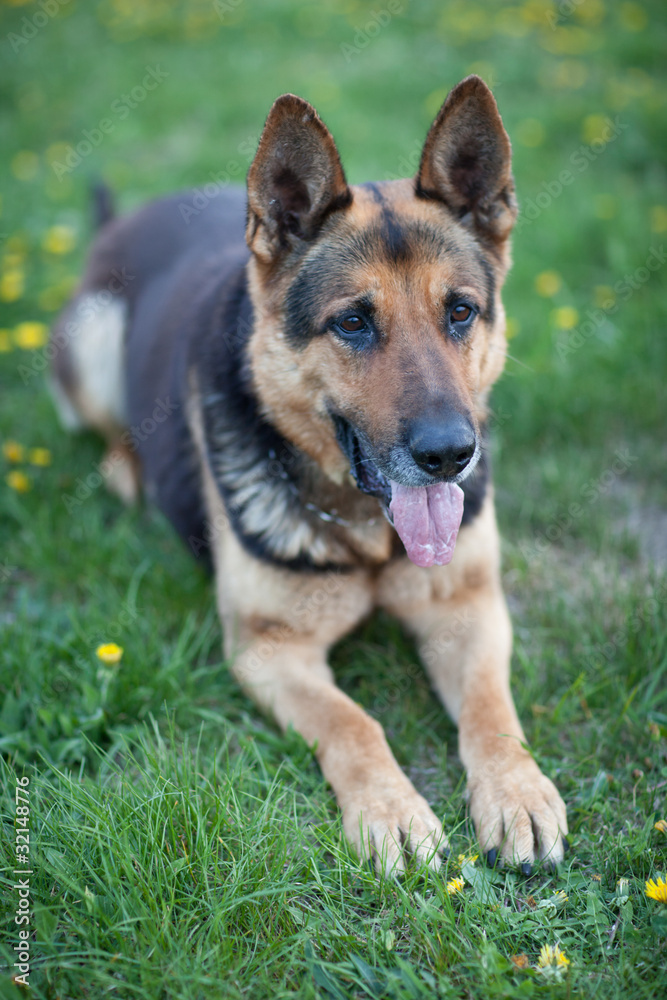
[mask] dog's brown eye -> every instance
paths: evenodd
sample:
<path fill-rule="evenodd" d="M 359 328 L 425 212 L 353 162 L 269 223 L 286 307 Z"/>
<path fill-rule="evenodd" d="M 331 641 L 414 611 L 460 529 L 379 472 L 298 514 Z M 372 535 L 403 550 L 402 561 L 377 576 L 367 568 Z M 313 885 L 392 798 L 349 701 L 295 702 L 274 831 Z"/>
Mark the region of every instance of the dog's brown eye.
<path fill-rule="evenodd" d="M 472 310 L 468 305 L 460 304 L 453 308 L 451 315 L 452 321 L 459 323 L 465 322 L 472 316 Z"/>
<path fill-rule="evenodd" d="M 350 333 L 350 334 L 359 332 L 364 329 L 365 325 L 364 321 L 358 316 L 354 315 L 348 317 L 340 322 L 338 325 L 345 333 Z"/>

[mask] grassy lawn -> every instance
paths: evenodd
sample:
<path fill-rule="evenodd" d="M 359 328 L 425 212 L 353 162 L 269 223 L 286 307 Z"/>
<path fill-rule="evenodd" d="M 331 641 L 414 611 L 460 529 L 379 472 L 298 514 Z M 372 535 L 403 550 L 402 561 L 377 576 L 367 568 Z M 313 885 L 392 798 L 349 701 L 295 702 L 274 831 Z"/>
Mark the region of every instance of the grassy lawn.
<path fill-rule="evenodd" d="M 645 881 L 667 875 L 667 834 L 654 826 L 667 815 L 667 399 L 667 250 L 665 20 L 662 2 L 528 1 L 510 9 L 494 2 L 416 0 L 322 3 L 178 0 L 15 0 L 0 7 L 2 192 L 0 227 L 0 765 L 2 785 L 0 997 L 26 996 L 10 980 L 19 940 L 15 800 L 18 779 L 30 779 L 30 995 L 41 998 L 187 998 L 654 997 L 667 979 L 667 906 L 645 895 Z M 445 821 L 454 848 L 440 879 L 410 869 L 403 882 L 378 881 L 347 849 L 332 796 L 307 746 L 296 735 L 281 736 L 241 694 L 223 662 L 211 586 L 153 509 L 125 510 L 99 487 L 73 507 L 63 500 L 94 472 L 102 456 L 98 440 L 62 434 L 46 391 L 42 336 L 81 270 L 89 234 L 88 184 L 101 175 L 114 186 L 122 209 L 183 186 L 243 181 L 266 112 L 275 96 L 289 89 L 312 101 L 333 131 L 352 182 L 412 173 L 424 134 L 447 89 L 472 69 L 492 84 L 513 143 L 522 216 L 506 291 L 511 360 L 494 396 L 494 463 L 506 586 L 515 622 L 514 693 L 535 756 L 566 798 L 572 849 L 557 874 L 539 870 L 530 878 L 484 869 L 467 819 L 455 730 L 417 668 L 414 647 L 391 620 L 376 617 L 334 651 L 340 685 L 383 723 L 399 763 Z M 97 645 L 110 640 L 125 648 L 120 665 L 106 667 L 94 656 Z M 540 949 L 558 942 L 570 965 L 539 969 Z M 466 887 L 451 895 L 446 884 L 461 875 Z"/>

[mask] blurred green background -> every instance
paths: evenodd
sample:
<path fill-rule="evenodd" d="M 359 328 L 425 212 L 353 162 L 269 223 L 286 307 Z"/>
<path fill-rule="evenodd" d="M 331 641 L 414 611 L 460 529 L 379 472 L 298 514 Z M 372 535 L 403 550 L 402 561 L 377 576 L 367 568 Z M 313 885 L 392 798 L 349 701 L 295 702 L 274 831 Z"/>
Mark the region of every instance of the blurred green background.
<path fill-rule="evenodd" d="M 663 265 L 622 299 L 617 284 L 644 264 L 667 234 L 665 183 L 665 20 L 660 3 L 529 0 L 520 6 L 392 0 L 392 4 L 260 2 L 229 0 L 175 2 L 45 0 L 3 4 L 2 111 L 4 283 L 0 288 L 5 329 L 25 320 L 47 323 L 77 277 L 89 233 L 88 184 L 100 175 L 114 187 L 123 210 L 178 187 L 244 181 L 253 147 L 271 102 L 282 92 L 293 91 L 312 101 L 334 133 L 351 181 L 401 175 L 413 171 L 427 127 L 451 85 L 473 70 L 493 87 L 513 143 L 517 188 L 525 213 L 515 238 L 515 265 L 506 292 L 513 361 L 496 398 L 514 449 L 550 448 L 569 456 L 551 478 L 581 480 L 578 453 L 632 439 L 641 453 L 642 485 L 660 480 L 664 455 L 656 444 L 665 421 L 660 373 L 665 371 Z M 599 309 L 592 334 L 584 325 L 582 347 L 563 356 L 557 346 Z M 533 517 L 530 499 L 514 497 L 522 518 Z M 149 91 L 141 84 L 152 67 L 156 82 Z M 534 477 L 521 451 L 522 476 Z M 568 169 L 572 180 L 564 187 L 558 177 Z M 538 489 L 541 510 L 550 497 Z"/>
<path fill-rule="evenodd" d="M 530 0 L 517 4 L 388 0 L 308 3 L 242 0 L 14 0 L 0 5 L 0 697 L 0 749 L 8 761 L 6 793 L 12 797 L 11 768 L 35 767 L 42 842 L 51 850 L 39 886 L 44 995 L 87 996 L 90 971 L 115 990 L 122 978 L 132 996 L 357 995 L 529 996 L 542 991 L 537 972 L 519 975 L 510 957 L 525 951 L 534 967 L 540 946 L 558 938 L 574 959 L 568 976 L 548 995 L 651 996 L 665 975 L 665 924 L 644 897 L 643 879 L 666 873 L 667 839 L 655 832 L 667 777 L 667 443 L 667 256 L 667 28 L 664 3 Z M 121 211 L 178 188 L 243 182 L 263 122 L 274 97 L 291 90 L 312 102 L 333 132 L 351 182 L 412 174 L 428 127 L 450 87 L 471 71 L 491 84 L 512 141 L 521 217 L 514 239 L 514 266 L 505 288 L 510 358 L 493 396 L 493 461 L 504 552 L 504 580 L 515 622 L 514 688 L 532 747 L 568 802 L 574 849 L 563 884 L 571 901 L 558 919 L 524 901 L 550 892 L 548 880 L 524 890 L 508 874 L 494 883 L 513 903 L 492 913 L 467 900 L 445 925 L 425 905 L 422 893 L 352 882 L 332 799 L 308 753 L 295 737 L 279 737 L 239 692 L 222 662 L 211 588 L 161 518 L 151 509 L 125 510 L 101 488 L 70 514 L 63 501 L 102 459 L 98 440 L 62 434 L 45 389 L 47 325 L 78 280 L 91 232 L 88 187 L 101 176 L 113 187 Z M 368 624 L 333 654 L 341 685 L 382 721 L 401 764 L 454 832 L 454 845 L 469 848 L 454 730 L 414 664 L 414 649 L 395 626 L 382 617 Z M 223 838 L 226 773 L 234 773 L 238 831 L 244 891 L 276 889 L 267 912 L 230 898 L 223 918 L 213 905 L 193 958 L 188 920 L 204 922 L 202 894 L 174 899 L 172 876 L 144 884 L 135 899 L 114 873 L 161 858 L 161 815 L 136 843 L 128 842 L 122 816 L 148 815 L 163 774 L 185 797 L 200 778 L 192 817 L 177 827 L 179 837 L 206 830 L 214 813 Z M 90 852 L 88 886 L 107 881 L 107 907 L 93 919 L 83 883 L 69 881 Z M 126 649 L 120 669 L 101 674 L 94 647 L 113 638 Z M 125 741 L 145 747 L 126 784 L 114 770 Z M 200 740 L 202 776 L 180 771 L 186 739 Z M 614 902 L 620 877 L 628 879 L 635 914 Z M 375 987 L 348 959 L 354 947 L 379 977 Z M 168 716 L 173 759 L 162 754 Z M 103 850 L 89 831 L 110 829 Z M 94 955 L 87 973 L 77 965 L 79 953 Z M 74 768 L 80 779 L 64 779 L 57 768 Z M 112 813 L 99 803 L 118 793 Z M 400 963 L 411 963 L 419 990 Z"/>

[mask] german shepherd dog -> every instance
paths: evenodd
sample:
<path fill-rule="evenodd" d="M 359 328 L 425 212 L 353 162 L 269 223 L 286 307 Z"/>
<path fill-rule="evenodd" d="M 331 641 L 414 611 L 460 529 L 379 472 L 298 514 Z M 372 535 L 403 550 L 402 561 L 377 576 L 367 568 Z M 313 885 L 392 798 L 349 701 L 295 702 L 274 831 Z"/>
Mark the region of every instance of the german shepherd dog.
<path fill-rule="evenodd" d="M 467 773 L 470 814 L 488 861 L 520 865 L 526 874 L 537 859 L 562 860 L 567 826 L 564 803 L 529 753 L 510 692 L 511 627 L 500 581 L 498 536 L 484 442 L 489 390 L 505 365 L 505 319 L 499 292 L 510 263 L 508 239 L 517 214 L 509 142 L 492 94 L 480 78 L 470 75 L 451 91 L 427 134 L 416 178 L 348 186 L 333 138 L 313 108 L 295 95 L 281 95 L 270 110 L 247 180 L 247 191 L 223 189 L 186 225 L 178 197 L 157 201 L 127 217 L 107 218 L 94 242 L 84 279 L 53 329 L 53 386 L 65 424 L 94 428 L 110 446 L 103 467 L 109 486 L 129 502 L 143 488 L 195 551 L 213 562 L 226 657 L 244 690 L 284 728 L 292 725 L 312 747 L 341 808 L 346 837 L 384 872 L 404 870 L 406 852 L 435 869 L 448 845 L 441 821 L 399 768 L 379 723 L 337 687 L 327 660 L 328 649 L 377 607 L 389 610 L 412 633 L 434 687 L 459 728 L 459 752 Z"/>

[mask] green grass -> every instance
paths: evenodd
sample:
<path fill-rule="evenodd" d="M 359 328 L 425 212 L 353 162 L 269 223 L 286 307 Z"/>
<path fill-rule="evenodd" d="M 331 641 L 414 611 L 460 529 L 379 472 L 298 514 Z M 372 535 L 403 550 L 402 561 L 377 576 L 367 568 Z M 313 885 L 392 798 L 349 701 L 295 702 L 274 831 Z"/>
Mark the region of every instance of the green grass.
<path fill-rule="evenodd" d="M 549 27 L 550 6 L 537 0 L 506 11 L 497 3 L 407 1 L 374 38 L 357 34 L 382 3 L 231 3 L 171 3 L 70 2 L 24 45 L 15 37 L 40 18 L 40 3 L 5 5 L 0 21 L 3 175 L 0 235 L 3 272 L 25 273 L 22 297 L 1 303 L 0 441 L 51 449 L 51 466 L 13 465 L 0 455 L 0 657 L 3 853 L 0 996 L 20 996 L 8 977 L 17 941 L 14 836 L 16 779 L 30 778 L 31 995 L 42 998 L 367 997 L 653 997 L 667 974 L 667 907 L 645 898 L 644 880 L 667 874 L 667 837 L 653 828 L 667 810 L 667 500 L 664 441 L 667 302 L 663 264 L 627 294 L 620 285 L 667 242 L 665 179 L 665 22 L 660 2 L 560 4 L 559 28 Z M 211 587 L 155 510 L 125 511 L 100 487 L 69 514 L 62 499 L 95 469 L 102 451 L 94 437 L 67 438 L 57 426 L 37 352 L 18 348 L 14 330 L 24 320 L 48 323 L 81 269 L 89 234 L 88 184 L 101 174 L 115 187 L 123 209 L 158 194 L 223 176 L 242 182 L 252 142 L 275 95 L 290 89 L 315 102 L 336 137 L 352 182 L 405 172 L 445 91 L 472 68 L 491 81 L 513 141 L 519 199 L 546 207 L 518 229 L 505 299 L 513 333 L 506 375 L 494 393 L 494 462 L 506 586 L 515 622 L 514 691 L 532 748 L 569 805 L 572 849 L 559 873 L 538 872 L 530 879 L 467 865 L 465 893 L 449 898 L 445 882 L 459 872 L 457 854 L 477 850 L 465 807 L 455 731 L 415 664 L 415 649 L 392 621 L 378 616 L 342 644 L 332 657 L 341 686 L 382 721 L 400 764 L 446 822 L 454 850 L 440 879 L 412 869 L 401 883 L 375 880 L 346 847 L 333 798 L 303 740 L 278 733 L 239 691 L 223 661 Z M 59 181 L 50 163 L 107 116 L 114 126 L 92 154 Z M 570 158 L 601 129 L 600 117 L 618 118 L 620 134 L 581 169 Z M 124 116 L 112 106 L 140 83 L 150 65 L 168 76 Z M 540 948 L 558 941 L 572 963 L 559 979 L 535 970 Z M 43 250 L 44 234 L 58 224 L 76 233 L 75 249 L 60 256 Z M 93 651 L 112 638 L 126 649 L 119 668 L 101 669 Z M 588 310 L 601 309 L 615 285 L 617 310 L 598 313 L 599 327 L 582 328 Z M 574 180 L 552 201 L 538 197 L 569 167 Z M 11 469 L 27 473 L 31 489 L 21 494 L 4 482 Z M 551 297 L 537 294 L 535 278 L 556 271 Z M 580 335 L 576 350 L 562 350 L 568 321 Z M 519 970 L 511 958 L 523 953 L 531 967 Z"/>

